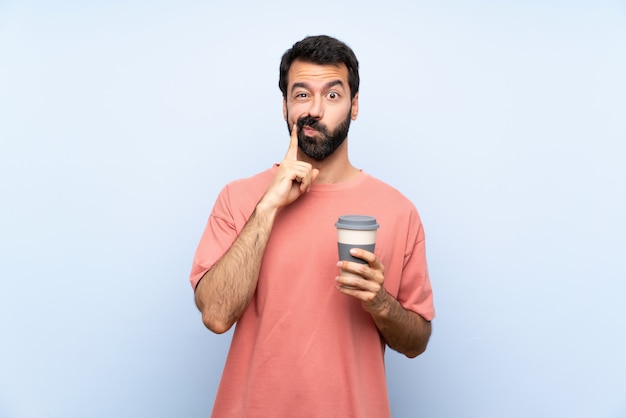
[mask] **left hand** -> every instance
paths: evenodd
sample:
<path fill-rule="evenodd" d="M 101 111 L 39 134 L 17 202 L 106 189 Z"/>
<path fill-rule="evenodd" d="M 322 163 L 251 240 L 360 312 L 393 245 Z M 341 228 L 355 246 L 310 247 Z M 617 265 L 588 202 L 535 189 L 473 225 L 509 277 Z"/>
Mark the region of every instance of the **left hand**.
<path fill-rule="evenodd" d="M 368 263 L 366 265 L 348 261 L 339 261 L 337 265 L 340 269 L 357 274 L 361 277 L 343 276 L 336 277 L 337 288 L 340 292 L 354 297 L 360 300 L 367 311 L 371 313 L 382 309 L 385 299 L 388 295 L 383 287 L 384 279 L 384 267 L 380 259 L 371 252 L 357 248 L 352 248 L 350 252 L 352 256 L 362 259 Z"/>

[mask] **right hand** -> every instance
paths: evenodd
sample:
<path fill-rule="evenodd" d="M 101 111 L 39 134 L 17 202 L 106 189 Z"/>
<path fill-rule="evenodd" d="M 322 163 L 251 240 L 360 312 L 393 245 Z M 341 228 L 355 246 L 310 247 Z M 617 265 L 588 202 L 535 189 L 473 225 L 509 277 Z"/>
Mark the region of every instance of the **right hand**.
<path fill-rule="evenodd" d="M 309 190 L 312 184 L 319 173 L 318 169 L 313 168 L 311 164 L 303 161 L 299 161 L 297 157 L 298 151 L 297 124 L 292 127 L 289 147 L 283 160 L 280 164 L 277 172 L 271 184 L 262 199 L 263 202 L 277 209 L 279 209 L 290 204 L 300 197 L 303 193 Z"/>

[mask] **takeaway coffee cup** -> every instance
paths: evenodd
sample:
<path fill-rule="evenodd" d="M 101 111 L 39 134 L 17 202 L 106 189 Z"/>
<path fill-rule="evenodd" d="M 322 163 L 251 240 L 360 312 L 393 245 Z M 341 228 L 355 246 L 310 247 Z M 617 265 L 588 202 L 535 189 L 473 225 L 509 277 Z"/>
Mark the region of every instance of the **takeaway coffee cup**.
<path fill-rule="evenodd" d="M 362 215 L 341 215 L 335 225 L 337 229 L 338 237 L 338 245 L 339 259 L 363 264 L 367 261 L 352 256 L 349 251 L 353 248 L 360 248 L 374 253 L 376 238 L 376 233 L 379 226 L 374 217 Z M 350 272 L 342 271 L 342 275 L 347 276 L 358 276 Z"/>

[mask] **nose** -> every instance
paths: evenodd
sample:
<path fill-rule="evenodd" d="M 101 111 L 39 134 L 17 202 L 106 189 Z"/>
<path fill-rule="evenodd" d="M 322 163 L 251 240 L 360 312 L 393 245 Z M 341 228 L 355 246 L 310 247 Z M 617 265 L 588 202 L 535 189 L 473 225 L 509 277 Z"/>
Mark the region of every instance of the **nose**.
<path fill-rule="evenodd" d="M 310 106 L 308 112 L 311 117 L 319 120 L 323 117 L 324 111 L 323 98 L 315 96 L 312 101 L 311 99 Z"/>

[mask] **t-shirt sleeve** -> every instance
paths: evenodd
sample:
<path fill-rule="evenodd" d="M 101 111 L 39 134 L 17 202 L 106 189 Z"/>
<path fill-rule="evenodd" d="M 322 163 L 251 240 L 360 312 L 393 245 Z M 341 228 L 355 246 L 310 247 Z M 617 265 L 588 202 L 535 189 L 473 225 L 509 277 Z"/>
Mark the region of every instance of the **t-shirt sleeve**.
<path fill-rule="evenodd" d="M 418 215 L 415 214 L 412 227 L 417 229 L 416 233 L 410 234 L 412 243 L 406 243 L 409 250 L 405 256 L 405 262 L 403 270 L 401 283 L 398 296 L 398 301 L 402 304 L 404 308 L 416 312 L 427 320 L 432 320 L 435 316 L 435 312 L 432 288 L 429 275 L 426 257 L 425 240 L 424 230 Z"/>
<path fill-rule="evenodd" d="M 235 240 L 238 234 L 230 205 L 229 190 L 227 185 L 220 193 L 210 215 L 194 256 L 190 277 L 190 281 L 191 285 L 194 290 L 201 279 L 204 275 L 226 252 Z"/>

